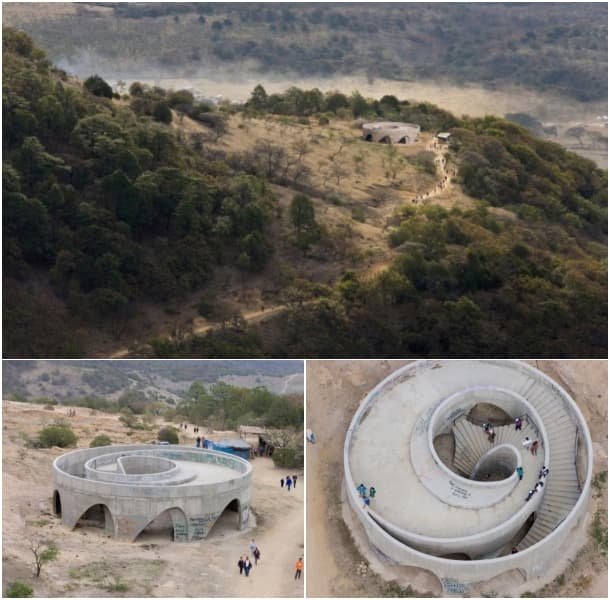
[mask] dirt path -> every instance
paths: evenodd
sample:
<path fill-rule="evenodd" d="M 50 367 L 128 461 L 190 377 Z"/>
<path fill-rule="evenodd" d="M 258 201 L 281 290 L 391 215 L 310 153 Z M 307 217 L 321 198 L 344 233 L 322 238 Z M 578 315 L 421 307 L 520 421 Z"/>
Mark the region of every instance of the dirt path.
<path fill-rule="evenodd" d="M 247 323 L 252 324 L 257 322 L 268 316 L 275 315 L 288 309 L 285 305 L 277 305 L 262 309 L 242 313 L 242 317 Z M 194 327 L 190 335 L 200 335 L 212 330 L 220 327 L 218 324 L 206 323 L 205 324 Z M 128 357 L 130 353 L 129 347 L 122 347 L 111 354 L 108 358 L 115 359 Z"/>
<path fill-rule="evenodd" d="M 266 529 L 261 535 L 255 536 L 255 541 L 261 552 L 261 561 L 251 570 L 249 578 L 236 576 L 231 587 L 231 595 L 237 597 L 303 597 L 304 579 L 294 581 L 294 562 L 304 554 L 304 536 L 303 517 L 304 497 L 303 474 L 299 472 L 297 488 L 289 492 L 284 488 L 280 488 L 279 478 L 288 474 L 274 468 L 272 474 L 271 489 L 267 492 L 271 495 L 283 495 L 289 509 L 282 511 L 273 524 L 273 529 Z M 250 554 L 248 548 L 243 554 Z M 268 459 L 257 459 L 257 462 Z"/>

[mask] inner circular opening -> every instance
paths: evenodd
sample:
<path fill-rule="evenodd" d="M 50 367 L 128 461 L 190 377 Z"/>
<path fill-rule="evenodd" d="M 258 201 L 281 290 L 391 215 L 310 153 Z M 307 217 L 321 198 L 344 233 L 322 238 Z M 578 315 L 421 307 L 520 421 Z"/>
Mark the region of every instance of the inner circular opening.
<path fill-rule="evenodd" d="M 505 479 L 511 476 L 515 471 L 518 465 L 518 460 L 515 451 L 508 447 L 499 447 L 491 450 L 481 457 L 470 475 L 470 479 L 478 481 L 497 481 Z"/>

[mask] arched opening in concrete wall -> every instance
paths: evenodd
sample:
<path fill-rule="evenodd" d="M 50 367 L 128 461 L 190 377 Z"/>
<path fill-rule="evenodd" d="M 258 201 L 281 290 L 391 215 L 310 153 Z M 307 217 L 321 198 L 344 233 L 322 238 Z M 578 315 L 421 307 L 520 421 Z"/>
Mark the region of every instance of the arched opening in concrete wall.
<path fill-rule="evenodd" d="M 392 571 L 398 575 L 396 579 L 397 583 L 406 589 L 409 586 L 422 592 L 422 597 L 443 597 L 443 590 L 441 582 L 436 574 L 427 569 L 415 567 L 403 566 L 392 567 Z"/>
<path fill-rule="evenodd" d="M 527 579 L 524 569 L 514 568 L 506 571 L 489 579 L 482 583 L 476 585 L 471 588 L 471 597 L 476 597 L 480 596 L 487 597 L 494 596 L 507 597 L 511 596 L 510 592 L 515 586 L 525 582 Z"/>
<path fill-rule="evenodd" d="M 373 137 L 371 133 L 368 133 L 365 138 L 365 141 L 369 142 L 372 141 Z"/>
<path fill-rule="evenodd" d="M 464 553 L 448 553 L 450 554 L 442 555 L 440 558 L 453 560 L 468 561 L 472 560 L 470 556 L 468 554 Z"/>
<path fill-rule="evenodd" d="M 493 404 L 485 403 L 477 403 L 469 412 L 467 416 L 468 420 L 476 424 L 480 424 L 487 422 L 496 427 L 505 425 L 509 425 L 514 422 L 514 418 L 501 408 Z"/>
<path fill-rule="evenodd" d="M 61 517 L 62 514 L 61 499 L 59 492 L 60 491 L 55 490 L 53 496 L 53 510 L 55 515 L 59 517 Z"/>
<path fill-rule="evenodd" d="M 110 509 L 104 504 L 99 503 L 90 507 L 84 512 L 76 523 L 75 528 L 82 528 L 103 529 L 107 534 L 112 535 L 114 534 L 114 524 L 112 515 Z"/>
<path fill-rule="evenodd" d="M 379 143 L 386 144 L 390 144 L 391 142 L 390 137 L 388 136 L 383 136 L 379 141 Z"/>
<path fill-rule="evenodd" d="M 235 532 L 239 529 L 240 521 L 240 503 L 238 499 L 234 499 L 228 503 L 214 523 L 208 535 L 208 538 L 223 537 L 229 533 Z"/>
<path fill-rule="evenodd" d="M 187 521 L 184 513 L 181 508 L 174 507 L 163 511 L 153 519 L 139 532 L 134 541 L 151 543 L 155 542 L 178 541 L 188 541 Z"/>
<path fill-rule="evenodd" d="M 401 144 L 406 144 L 410 143 L 409 137 L 407 136 L 403 136 L 399 141 L 398 143 Z"/>

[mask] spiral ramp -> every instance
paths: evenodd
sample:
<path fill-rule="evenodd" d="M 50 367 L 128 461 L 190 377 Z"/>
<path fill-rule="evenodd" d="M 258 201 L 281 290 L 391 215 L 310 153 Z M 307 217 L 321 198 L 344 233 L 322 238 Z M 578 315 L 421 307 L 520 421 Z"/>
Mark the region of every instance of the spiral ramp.
<path fill-rule="evenodd" d="M 374 547 L 393 562 L 427 569 L 437 575 L 447 593 L 464 594 L 469 586 L 516 568 L 526 580 L 541 575 L 571 530 L 579 525 L 587 507 L 592 466 L 592 444 L 584 418 L 570 396 L 547 376 L 522 362 L 490 361 L 418 361 L 390 375 L 365 398 L 352 421 L 344 444 L 345 494 Z M 495 439 L 490 442 L 480 423 L 471 416 L 473 409 L 489 405 L 507 418 L 494 424 Z M 367 507 L 355 488 L 361 483 L 378 491 Z M 440 438 L 452 437 L 453 453 L 438 453 L 436 445 Z M 529 491 L 536 486 L 542 466 L 550 468 L 541 488 L 527 501 Z M 522 443 L 526 436 L 540 443 L 535 456 Z M 518 416 L 523 419 L 522 430 L 516 430 L 513 420 Z M 515 471 L 517 466 L 523 467 L 523 481 Z"/>

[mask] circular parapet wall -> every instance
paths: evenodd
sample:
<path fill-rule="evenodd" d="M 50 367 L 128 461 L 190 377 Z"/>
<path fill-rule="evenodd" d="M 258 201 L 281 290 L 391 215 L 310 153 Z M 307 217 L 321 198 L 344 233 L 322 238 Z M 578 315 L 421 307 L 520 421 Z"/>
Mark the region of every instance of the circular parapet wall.
<path fill-rule="evenodd" d="M 418 361 L 400 369 L 384 380 L 363 400 L 348 429 L 344 447 L 345 491 L 351 507 L 364 527 L 372 545 L 396 563 L 427 569 L 435 573 L 448 593 L 464 592 L 470 584 L 481 582 L 516 568 L 527 578 L 542 575 L 562 542 L 580 521 L 587 508 L 592 468 L 592 445 L 586 422 L 571 397 L 546 375 L 520 361 L 476 361 Z M 480 407 L 506 415 L 509 422 L 494 425 L 495 438 L 490 439 L 472 411 Z M 357 489 L 360 484 L 377 488 L 367 507 Z M 435 444 L 451 437 L 452 460 L 445 449 L 442 460 Z M 550 469 L 536 492 L 526 501 L 544 466 Z M 526 437 L 539 442 L 535 454 L 522 444 Z M 524 422 L 518 431 L 513 421 L 518 417 Z M 515 470 L 523 468 L 522 480 Z"/>
<path fill-rule="evenodd" d="M 163 447 L 144 445 L 100 447 L 73 451 L 57 458 L 53 463 L 55 511 L 67 526 L 72 527 L 94 507 L 102 507 L 106 532 L 118 538 L 133 540 L 154 520 L 165 512 L 171 517 L 175 541 L 191 541 L 205 538 L 218 518 L 228 506 L 237 511 L 237 526 L 240 530 L 248 524 L 252 469 L 248 461 L 226 453 L 203 449 L 196 449 L 177 446 Z"/>

